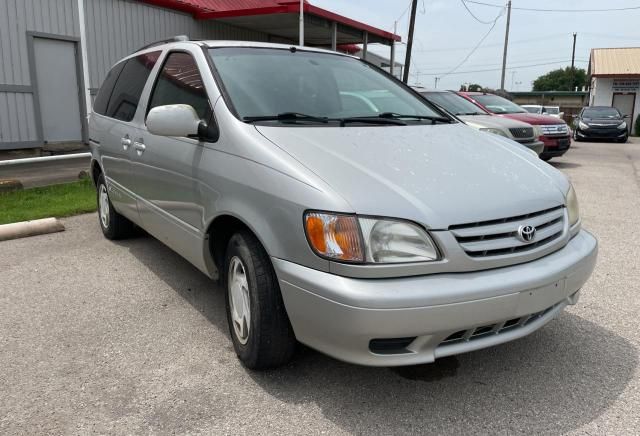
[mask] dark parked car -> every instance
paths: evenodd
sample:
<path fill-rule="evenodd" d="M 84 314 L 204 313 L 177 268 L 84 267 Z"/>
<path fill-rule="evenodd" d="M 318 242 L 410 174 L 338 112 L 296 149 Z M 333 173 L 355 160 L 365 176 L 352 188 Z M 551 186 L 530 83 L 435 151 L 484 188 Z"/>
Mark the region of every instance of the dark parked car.
<path fill-rule="evenodd" d="M 627 141 L 629 134 L 628 126 L 625 120 L 629 116 L 621 114 L 615 107 L 598 106 L 584 107 L 574 121 L 574 140 L 579 141 L 589 139 L 608 139 L 623 143 Z"/>

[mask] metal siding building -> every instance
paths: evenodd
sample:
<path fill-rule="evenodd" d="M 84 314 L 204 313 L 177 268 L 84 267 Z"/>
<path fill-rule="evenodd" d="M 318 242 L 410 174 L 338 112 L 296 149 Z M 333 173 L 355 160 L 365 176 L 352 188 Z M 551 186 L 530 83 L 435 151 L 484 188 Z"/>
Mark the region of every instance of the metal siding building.
<path fill-rule="evenodd" d="M 44 93 L 51 90 L 55 99 L 55 88 L 60 86 L 61 78 L 70 71 L 52 71 L 40 62 L 35 54 L 41 42 L 59 43 L 62 49 L 66 43 L 71 50 L 61 50 L 60 54 L 73 53 L 77 85 L 73 98 L 77 95 L 77 108 L 81 126 L 80 137 L 66 140 L 86 140 L 86 116 L 87 108 L 110 67 L 117 61 L 145 44 L 179 34 L 185 34 L 195 38 L 266 41 L 270 38 L 266 33 L 245 29 L 214 21 L 197 21 L 189 14 L 130 0 L 1 0 L 0 5 L 0 150 L 39 147 L 57 135 L 48 131 L 47 121 L 52 118 L 51 123 L 64 118 L 67 107 L 58 109 L 59 114 L 41 113 L 47 107 Z M 84 27 L 79 21 L 84 11 Z"/>
<path fill-rule="evenodd" d="M 0 0 L 0 150 L 40 147 L 47 143 L 87 141 L 87 113 L 91 111 L 92 101 L 111 66 L 123 57 L 149 43 L 183 34 L 196 39 L 267 41 L 297 44 L 298 40 L 298 20 L 301 4 L 298 0 L 13 0 Z M 393 58 L 395 41 L 401 40 L 398 36 L 312 5 L 304 1 L 305 43 L 335 49 L 340 44 L 362 43 L 365 58 L 368 43 L 380 43 L 390 46 Z"/>

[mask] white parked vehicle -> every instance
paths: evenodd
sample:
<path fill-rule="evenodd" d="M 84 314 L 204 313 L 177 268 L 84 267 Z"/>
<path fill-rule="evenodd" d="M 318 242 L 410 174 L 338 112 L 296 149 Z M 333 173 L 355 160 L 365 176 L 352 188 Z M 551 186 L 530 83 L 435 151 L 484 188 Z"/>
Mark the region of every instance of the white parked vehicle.
<path fill-rule="evenodd" d="M 543 115 L 547 115 L 562 119 L 564 115 L 564 112 L 561 112 L 559 106 L 554 106 L 532 105 L 519 105 L 531 113 Z"/>

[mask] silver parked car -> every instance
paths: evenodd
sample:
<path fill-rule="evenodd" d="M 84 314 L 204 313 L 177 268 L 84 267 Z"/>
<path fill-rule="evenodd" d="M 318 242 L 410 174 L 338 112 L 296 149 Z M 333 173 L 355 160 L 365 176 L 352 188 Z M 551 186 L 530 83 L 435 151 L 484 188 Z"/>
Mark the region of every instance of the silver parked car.
<path fill-rule="evenodd" d="M 273 44 L 214 41 L 189 41 L 182 38 L 142 49 L 113 66 L 98 94 L 90 121 L 93 178 L 97 187 L 100 225 L 106 238 L 117 239 L 130 235 L 134 223 L 170 247 L 226 289 L 228 322 L 235 351 L 245 366 L 256 369 L 277 366 L 291 358 L 297 340 L 341 360 L 367 365 L 391 366 L 431 362 L 437 358 L 484 348 L 525 336 L 552 320 L 569 304 L 575 304 L 596 263 L 597 241 L 582 228 L 575 191 L 564 175 L 505 138 L 485 134 L 460 123 L 381 70 L 350 56 L 318 49 Z"/>
<path fill-rule="evenodd" d="M 441 90 L 429 90 L 422 88 L 413 88 L 428 100 L 456 116 L 470 126 L 482 131 L 503 136 L 521 144 L 531 150 L 539 156 L 544 150 L 544 143 L 538 139 L 543 134 L 538 126 L 534 126 L 520 121 L 492 115 L 482 109 L 454 92 Z"/>

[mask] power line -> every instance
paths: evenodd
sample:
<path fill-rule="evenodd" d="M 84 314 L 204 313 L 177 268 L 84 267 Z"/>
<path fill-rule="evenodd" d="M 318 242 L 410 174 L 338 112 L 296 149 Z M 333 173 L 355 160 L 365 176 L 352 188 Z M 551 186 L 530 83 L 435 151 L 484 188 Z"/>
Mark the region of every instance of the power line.
<path fill-rule="evenodd" d="M 595 12 L 625 11 L 628 10 L 636 10 L 640 9 L 640 6 L 635 6 L 633 7 L 616 8 L 602 9 L 546 9 L 534 8 L 512 7 L 512 9 L 517 10 L 537 12 L 549 12 L 572 13 Z M 503 8 L 503 6 L 491 3 L 487 3 L 474 0 L 465 0 L 466 2 L 480 5 L 492 7 Z"/>
<path fill-rule="evenodd" d="M 509 42 L 509 45 L 518 44 L 538 43 L 540 41 L 554 39 L 560 36 L 567 36 L 572 34 L 564 31 L 564 33 L 560 33 L 537 37 L 534 39 L 518 40 Z M 451 47 L 447 48 L 443 48 L 424 50 L 415 50 L 418 52 L 445 52 L 467 50 L 469 47 Z M 503 46 L 503 42 L 497 43 L 487 44 L 480 48 L 484 49 L 492 47 Z"/>
<path fill-rule="evenodd" d="M 484 21 L 478 18 L 470 9 L 466 3 L 465 0 L 460 0 L 463 5 L 469 14 L 477 21 L 483 24 L 492 24 L 492 21 Z"/>
<path fill-rule="evenodd" d="M 562 62 L 566 61 L 566 56 L 557 56 L 555 57 L 533 58 L 526 59 L 528 61 L 521 60 L 519 61 L 511 59 L 513 63 L 509 64 L 511 68 L 519 66 L 517 65 L 523 63 L 528 66 L 531 62 Z M 466 66 L 469 68 L 483 67 L 494 66 L 501 66 L 502 62 L 496 63 L 473 64 Z M 581 59 L 576 59 L 577 62 L 588 62 L 588 59 L 579 58 Z M 416 66 L 425 68 L 425 63 L 420 65 Z M 442 72 L 446 72 L 448 69 L 444 67 Z"/>
<path fill-rule="evenodd" d="M 433 73 L 425 72 L 420 72 L 421 75 L 444 77 L 447 75 L 455 75 L 471 73 L 490 72 L 497 71 L 501 71 L 503 68 L 494 68 L 492 69 L 486 69 L 467 71 L 458 71 L 442 75 L 441 76 L 442 72 L 438 73 L 432 72 Z M 524 68 L 529 68 L 541 66 L 553 65 L 566 63 L 570 62 L 570 58 L 569 60 L 541 63 L 525 65 L 509 66 L 506 67 L 507 70 L 519 69 Z M 582 60 L 576 60 L 576 62 L 589 62 Z"/>
<path fill-rule="evenodd" d="M 451 70 L 440 77 L 442 78 L 447 76 L 453 73 L 469 59 L 476 51 L 489 35 L 496 25 L 499 19 L 504 13 L 504 7 L 493 21 L 489 29 L 462 61 Z"/>

